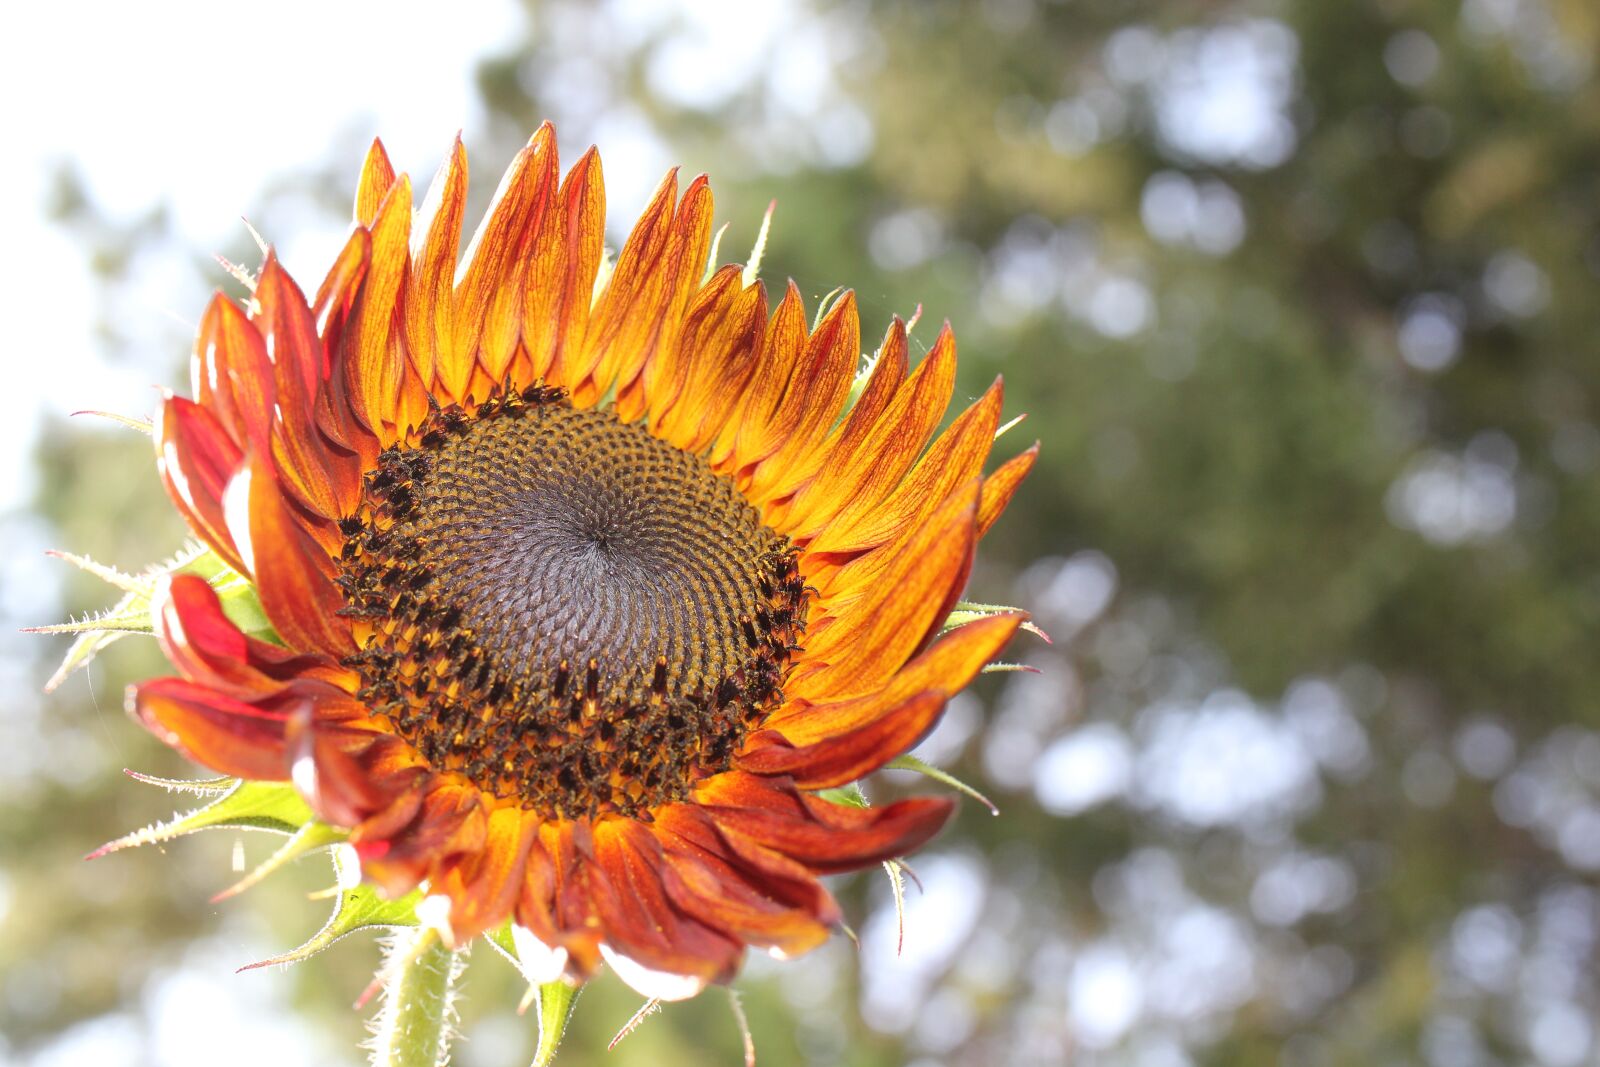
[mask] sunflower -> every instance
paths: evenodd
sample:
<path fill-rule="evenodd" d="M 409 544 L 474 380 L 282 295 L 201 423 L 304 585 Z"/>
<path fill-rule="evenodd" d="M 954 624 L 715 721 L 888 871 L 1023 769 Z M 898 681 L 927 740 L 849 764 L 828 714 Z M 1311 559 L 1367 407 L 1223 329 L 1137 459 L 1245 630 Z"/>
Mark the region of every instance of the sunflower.
<path fill-rule="evenodd" d="M 156 598 L 156 632 L 178 675 L 134 686 L 129 706 L 155 735 L 201 764 L 243 779 L 292 781 L 320 819 L 347 830 L 365 877 L 392 897 L 420 887 L 447 904 L 446 933 L 455 946 L 509 919 L 548 975 L 581 982 L 606 961 L 646 996 L 677 998 L 733 976 L 748 945 L 789 957 L 822 943 L 841 914 L 819 878 L 906 854 L 935 835 L 953 808 L 940 797 L 858 808 L 818 794 L 869 774 L 914 745 L 1023 621 L 1005 613 L 946 628 L 978 543 L 1033 463 L 1034 448 L 983 474 L 1002 408 L 999 381 L 935 437 L 952 393 L 957 352 L 948 326 L 912 371 L 905 324 L 896 319 L 863 376 L 856 302 L 846 292 L 812 326 L 792 282 L 770 315 L 765 287 L 737 264 L 710 270 L 712 195 L 703 176 L 683 190 L 669 172 L 606 273 L 601 163 L 592 148 L 563 177 L 548 124 L 517 155 L 457 269 L 468 164 L 458 139 L 421 205 L 375 141 L 360 172 L 350 237 L 310 300 L 269 250 L 244 307 L 218 292 L 205 312 L 193 354 L 193 399 L 164 396 L 154 435 L 162 481 L 195 534 L 254 585 L 276 641 L 241 632 L 203 578 L 175 575 Z"/>

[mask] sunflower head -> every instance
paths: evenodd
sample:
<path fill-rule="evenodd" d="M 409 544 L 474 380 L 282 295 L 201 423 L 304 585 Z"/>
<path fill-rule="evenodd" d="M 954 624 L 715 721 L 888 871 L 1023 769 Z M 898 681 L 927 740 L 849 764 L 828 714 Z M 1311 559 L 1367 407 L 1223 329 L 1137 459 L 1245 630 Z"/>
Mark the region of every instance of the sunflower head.
<path fill-rule="evenodd" d="M 193 357 L 193 399 L 167 396 L 155 424 L 158 470 L 193 532 L 254 588 L 270 632 L 241 631 L 205 578 L 184 573 L 163 584 L 152 605 L 156 631 L 177 673 L 133 688 L 132 711 L 163 740 L 227 776 L 292 783 L 320 820 L 347 833 L 365 878 L 393 897 L 425 885 L 456 944 L 508 921 L 555 975 L 581 980 L 606 960 L 649 996 L 682 996 L 732 976 L 747 945 L 793 955 L 823 941 L 840 912 L 818 877 L 899 856 L 931 838 L 951 812 L 946 798 L 913 798 L 872 808 L 839 803 L 818 792 L 856 781 L 908 750 L 1022 623 L 1021 614 L 968 612 L 949 625 L 978 543 L 1033 463 L 1034 448 L 984 473 L 1001 412 L 999 381 L 935 436 L 954 389 L 955 342 L 947 326 L 913 369 L 904 323 L 893 321 L 863 376 L 857 305 L 846 292 L 812 323 L 792 282 L 772 309 L 763 284 L 737 265 L 710 267 L 712 197 L 703 177 L 683 190 L 669 173 L 599 286 L 604 215 L 600 160 L 592 149 L 563 175 L 548 125 L 518 154 L 464 257 L 457 255 L 468 169 L 458 141 L 419 208 L 376 142 L 359 176 L 351 237 L 310 299 L 269 252 L 246 301 L 216 295 L 204 315 Z"/>

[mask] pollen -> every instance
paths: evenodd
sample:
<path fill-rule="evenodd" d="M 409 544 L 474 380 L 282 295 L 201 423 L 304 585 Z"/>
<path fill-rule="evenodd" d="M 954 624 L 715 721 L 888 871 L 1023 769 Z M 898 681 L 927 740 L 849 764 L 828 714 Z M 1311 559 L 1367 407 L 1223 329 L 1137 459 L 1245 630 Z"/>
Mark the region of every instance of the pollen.
<path fill-rule="evenodd" d="M 572 818 L 611 812 L 647 819 L 650 808 L 687 797 L 695 780 L 727 769 L 748 732 L 781 700 L 785 673 L 803 635 L 808 594 L 789 541 L 766 526 L 734 485 L 705 462 L 603 409 L 574 409 L 559 389 L 538 386 L 497 397 L 475 408 L 436 410 L 408 441 L 385 450 L 365 479 L 360 510 L 343 522 L 338 581 L 363 648 L 347 662 L 362 676 L 361 697 L 438 768 L 458 772 L 481 788 L 548 815 Z"/>

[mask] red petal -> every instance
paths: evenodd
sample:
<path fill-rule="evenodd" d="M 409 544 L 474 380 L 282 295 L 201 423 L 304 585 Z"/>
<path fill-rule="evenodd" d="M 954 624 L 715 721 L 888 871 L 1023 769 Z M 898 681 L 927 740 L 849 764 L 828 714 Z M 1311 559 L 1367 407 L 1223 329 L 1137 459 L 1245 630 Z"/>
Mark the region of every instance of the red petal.
<path fill-rule="evenodd" d="M 169 660 L 188 679 L 243 699 L 279 691 L 286 684 L 304 675 L 336 683 L 348 680 L 350 673 L 321 657 L 296 654 L 246 635 L 225 615 L 218 596 L 208 582 L 193 574 L 175 576 L 158 590 L 153 607 L 157 636 Z"/>
<path fill-rule="evenodd" d="M 852 782 L 877 769 L 916 745 L 934 725 L 948 697 L 942 690 L 929 690 L 907 699 L 859 727 L 795 748 L 773 731 L 763 731 L 772 742 L 755 748 L 735 760 L 737 767 L 756 774 L 788 774 L 803 789 L 829 788 Z"/>
<path fill-rule="evenodd" d="M 188 400 L 169 396 L 163 402 L 155 439 L 158 470 L 166 490 L 192 530 L 236 569 L 244 570 L 242 558 L 225 518 L 223 499 L 229 481 L 243 463 L 243 453 L 207 410 Z"/>
<path fill-rule="evenodd" d="M 259 780 L 284 780 L 289 774 L 286 740 L 287 714 L 265 710 L 194 683 L 174 678 L 163 678 L 137 685 L 131 692 L 130 709 L 159 739 L 201 764 L 226 775 Z"/>
<path fill-rule="evenodd" d="M 236 500 L 247 509 L 239 519 L 247 523 L 246 571 L 254 578 L 263 609 L 277 633 L 291 649 L 324 653 L 338 660 L 355 649 L 349 627 L 337 613 L 346 604 L 331 580 L 332 563 L 293 516 L 269 467 L 257 458 L 235 477 L 229 488 L 230 513 Z"/>
<path fill-rule="evenodd" d="M 703 781 L 696 789 L 696 799 L 726 834 L 739 834 L 794 859 L 819 874 L 851 870 L 911 852 L 937 833 L 953 810 L 953 802 L 943 798 L 912 798 L 879 808 L 856 808 L 835 804 L 801 792 L 784 779 L 766 779 L 735 770 Z"/>

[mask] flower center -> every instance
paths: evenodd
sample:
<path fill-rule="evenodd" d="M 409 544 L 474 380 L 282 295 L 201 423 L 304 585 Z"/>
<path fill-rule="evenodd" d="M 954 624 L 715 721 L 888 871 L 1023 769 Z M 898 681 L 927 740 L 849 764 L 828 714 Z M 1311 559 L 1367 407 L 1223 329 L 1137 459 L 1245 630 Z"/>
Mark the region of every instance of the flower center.
<path fill-rule="evenodd" d="M 467 412 L 439 412 L 419 434 L 416 447 L 387 449 L 366 480 L 361 510 L 345 523 L 339 581 L 366 642 L 351 662 L 363 678 L 362 698 L 439 769 L 456 770 L 484 789 L 555 816 L 576 817 L 612 811 L 633 815 L 686 796 L 695 779 L 727 769 L 747 732 L 780 700 L 784 670 L 804 627 L 805 589 L 786 539 L 762 524 L 758 512 L 699 456 L 685 453 L 605 409 L 574 410 L 557 390 L 537 387 Z"/>

